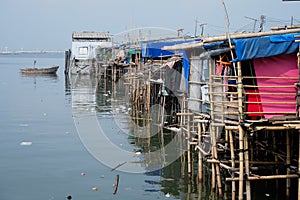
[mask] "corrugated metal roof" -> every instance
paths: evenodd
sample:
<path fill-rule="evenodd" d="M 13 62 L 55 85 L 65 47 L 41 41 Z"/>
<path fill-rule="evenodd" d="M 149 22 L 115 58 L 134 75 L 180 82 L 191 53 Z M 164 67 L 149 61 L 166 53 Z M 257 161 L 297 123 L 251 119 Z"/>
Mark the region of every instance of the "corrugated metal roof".
<path fill-rule="evenodd" d="M 83 31 L 85 32 L 73 32 L 72 37 L 73 41 L 75 39 L 93 39 L 91 40 L 100 39 L 106 39 L 110 38 L 110 33 L 108 32 L 89 32 Z"/>

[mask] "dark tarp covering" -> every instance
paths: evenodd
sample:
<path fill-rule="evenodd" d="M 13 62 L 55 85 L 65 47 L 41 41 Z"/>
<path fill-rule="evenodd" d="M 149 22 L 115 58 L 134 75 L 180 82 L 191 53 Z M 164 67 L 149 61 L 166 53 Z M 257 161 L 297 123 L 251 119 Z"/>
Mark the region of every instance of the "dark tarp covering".
<path fill-rule="evenodd" d="M 299 45 L 299 44 L 295 42 L 295 38 L 294 37 L 295 35 L 299 35 L 300 33 L 296 33 L 292 34 L 287 34 L 267 36 L 255 38 L 237 39 L 233 39 L 233 43 L 235 44 L 235 50 L 237 58 L 234 60 L 235 62 L 240 61 L 273 56 L 284 54 L 290 54 L 295 52 L 298 51 Z"/>

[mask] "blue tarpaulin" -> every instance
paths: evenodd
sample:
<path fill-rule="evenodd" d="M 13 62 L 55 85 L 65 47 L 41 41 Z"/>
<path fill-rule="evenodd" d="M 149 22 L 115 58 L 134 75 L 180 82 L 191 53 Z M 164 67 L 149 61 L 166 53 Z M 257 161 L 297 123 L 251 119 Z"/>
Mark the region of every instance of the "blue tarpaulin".
<path fill-rule="evenodd" d="M 142 46 L 142 57 L 153 58 L 157 58 L 161 56 L 170 56 L 174 55 L 174 51 L 164 50 L 162 50 L 163 47 L 168 46 L 173 46 L 173 45 L 185 43 L 199 41 L 199 39 L 195 40 L 188 40 L 172 41 L 156 42 L 152 42 L 142 43 L 141 48 Z M 186 82 L 186 86 L 188 86 L 188 80 L 190 68 L 190 64 L 187 56 L 185 50 L 178 50 L 180 51 L 176 51 L 176 53 L 182 54 L 183 58 L 184 77 L 185 77 Z"/>
<path fill-rule="evenodd" d="M 290 54 L 295 52 L 298 51 L 299 45 L 299 44 L 295 42 L 295 38 L 294 37 L 295 35 L 299 35 L 300 33 L 295 33 L 293 34 L 287 34 L 267 36 L 254 38 L 238 39 L 233 39 L 233 43 L 235 44 L 235 50 L 237 58 L 233 61 L 251 60 L 251 59 L 267 57 L 274 56 L 282 54 Z"/>
<path fill-rule="evenodd" d="M 164 50 L 162 50 L 163 47 L 168 46 L 172 46 L 178 44 L 187 43 L 192 42 L 199 41 L 199 39 L 195 40 L 186 40 L 172 41 L 168 41 L 150 42 L 146 42 L 141 44 L 142 50 L 142 57 L 153 58 L 157 58 L 161 56 L 170 56 L 174 55 L 174 51 Z"/>

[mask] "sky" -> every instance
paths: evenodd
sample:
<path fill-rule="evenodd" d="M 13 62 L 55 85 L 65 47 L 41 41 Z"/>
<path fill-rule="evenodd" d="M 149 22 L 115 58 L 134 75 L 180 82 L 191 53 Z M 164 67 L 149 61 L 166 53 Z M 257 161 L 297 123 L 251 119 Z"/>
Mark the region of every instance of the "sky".
<path fill-rule="evenodd" d="M 113 35 L 135 28 L 146 27 L 160 27 L 177 30 L 183 28 L 185 34 L 193 36 L 195 32 L 195 26 L 197 23 L 197 34 L 199 35 L 201 31 L 200 24 L 205 24 L 203 31 L 203 35 L 208 36 L 222 34 L 226 32 L 225 18 L 222 0 L 153 0 L 149 1 L 141 0 L 42 0 L 0 0 L 0 51 L 6 50 L 68 50 L 71 46 L 72 31 L 108 31 Z M 229 18 L 229 28 L 230 32 L 241 31 L 253 31 L 255 20 L 257 20 L 255 31 L 258 30 L 261 15 L 266 16 L 266 21 L 264 25 L 264 30 L 268 31 L 270 27 L 289 25 L 293 22 L 294 25 L 300 25 L 300 1 L 289 2 L 285 2 L 281 0 L 224 0 Z"/>

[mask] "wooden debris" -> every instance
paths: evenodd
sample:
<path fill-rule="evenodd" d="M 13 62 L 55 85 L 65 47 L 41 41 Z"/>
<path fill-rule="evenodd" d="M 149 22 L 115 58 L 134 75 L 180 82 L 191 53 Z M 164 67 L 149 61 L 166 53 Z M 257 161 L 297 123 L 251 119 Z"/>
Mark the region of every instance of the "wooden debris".
<path fill-rule="evenodd" d="M 113 192 L 114 196 L 117 192 L 119 183 L 119 175 L 116 175 L 116 179 L 114 185 Z"/>

